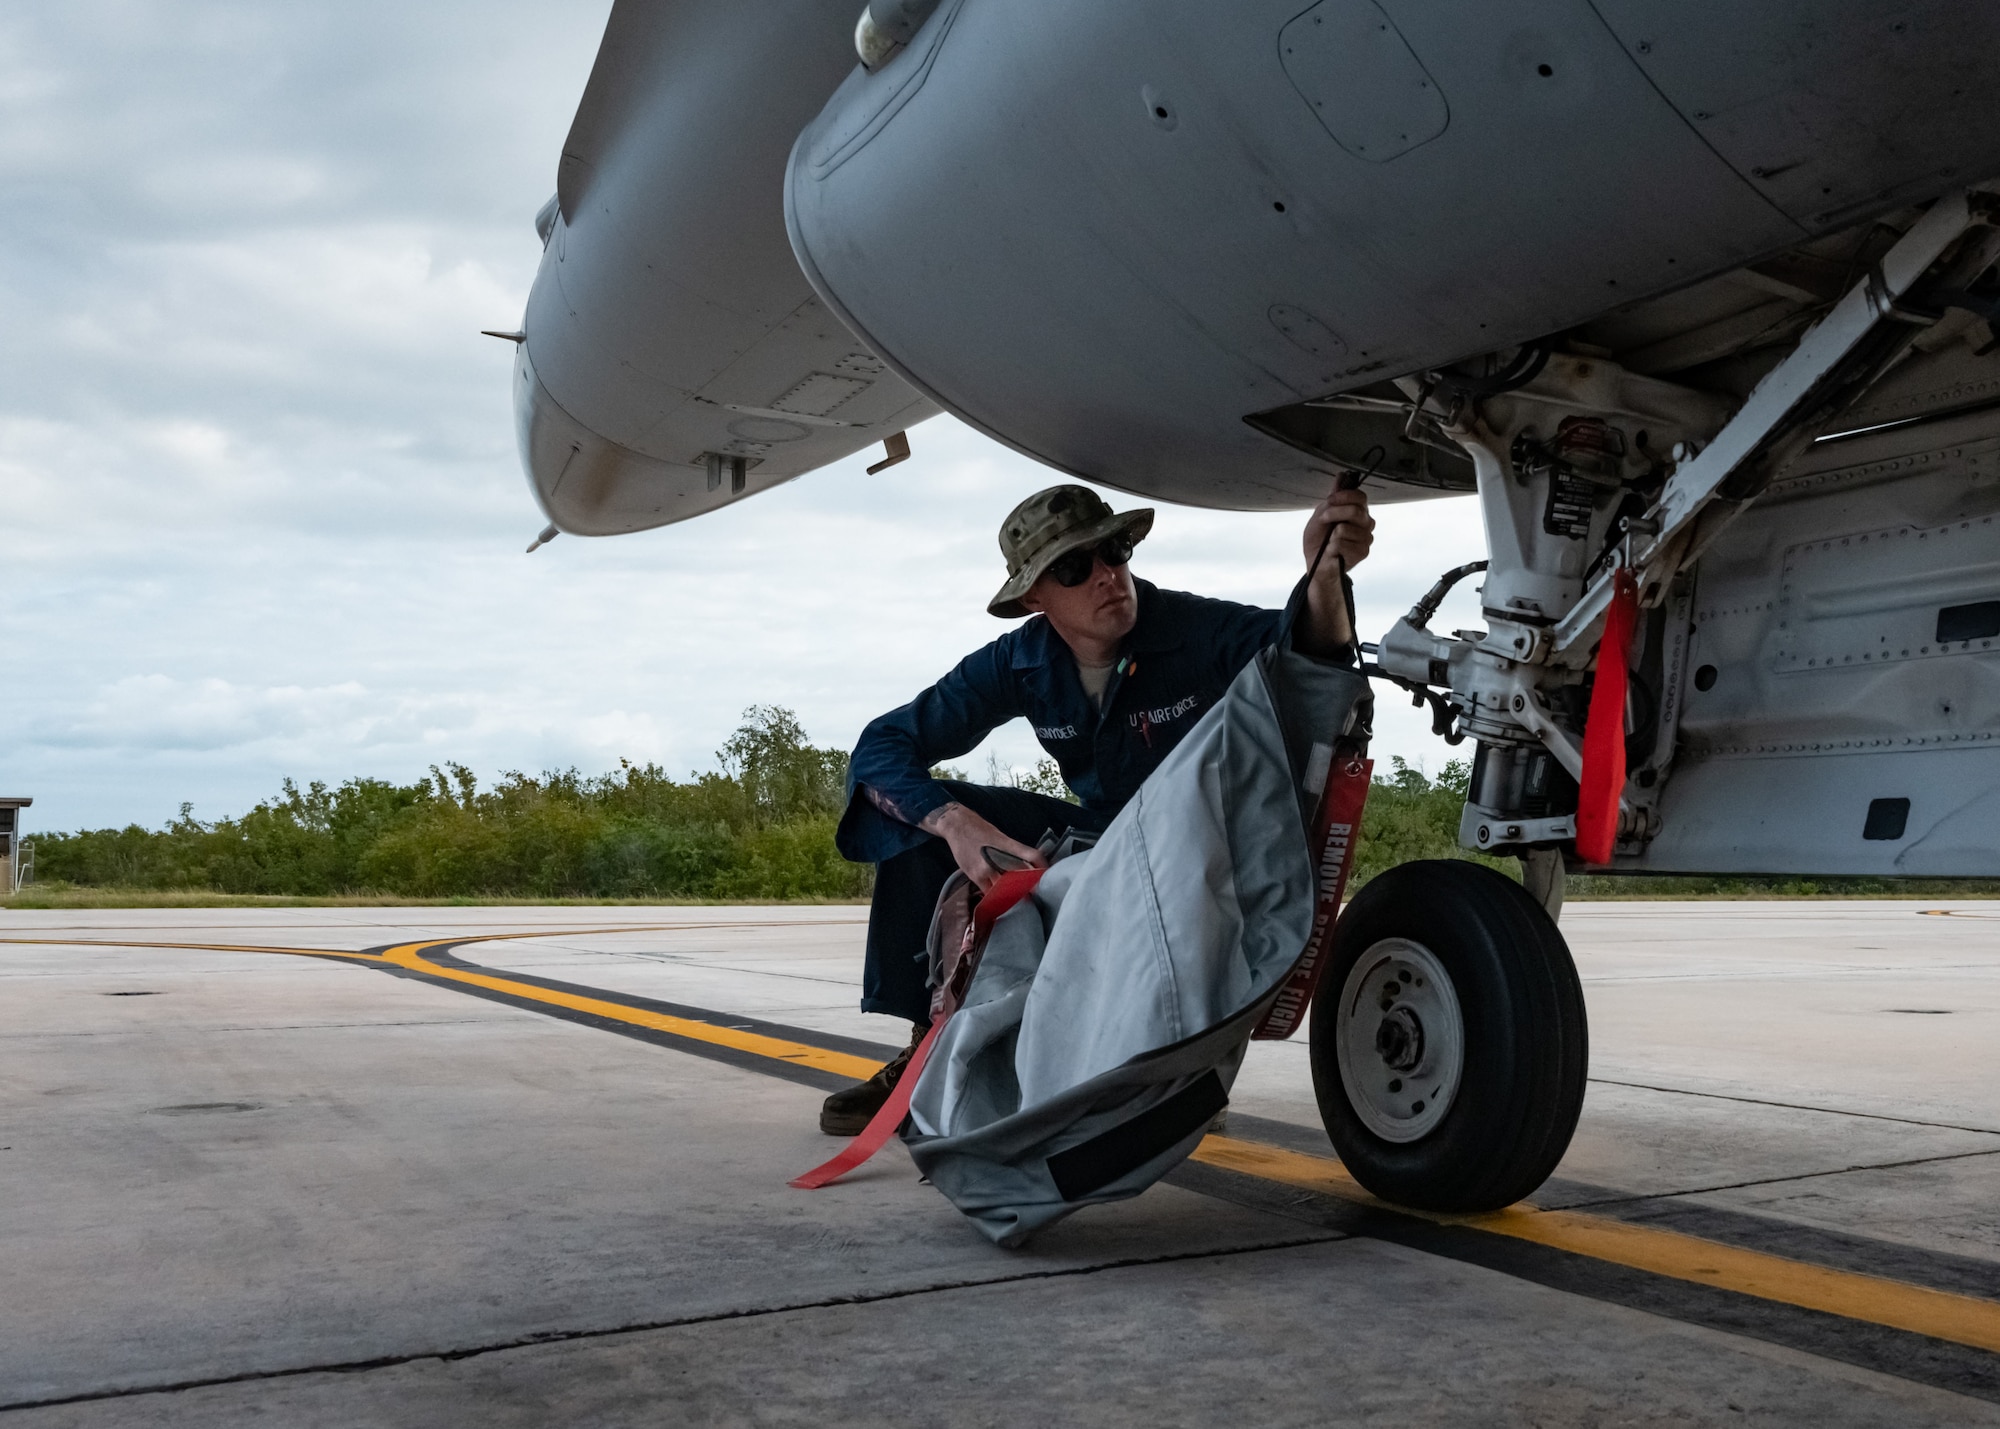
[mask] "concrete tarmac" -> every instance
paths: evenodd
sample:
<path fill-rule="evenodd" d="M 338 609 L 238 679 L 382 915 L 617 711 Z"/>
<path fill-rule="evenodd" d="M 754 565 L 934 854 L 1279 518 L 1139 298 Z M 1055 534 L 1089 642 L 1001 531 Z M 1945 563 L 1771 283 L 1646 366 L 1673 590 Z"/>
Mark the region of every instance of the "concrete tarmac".
<path fill-rule="evenodd" d="M 1254 1044 L 1222 1136 L 1143 1198 L 1083 1212 L 1020 1252 L 989 1246 L 891 1148 L 847 1183 L 809 1194 L 784 1183 L 831 1152 L 814 1114 L 838 1067 L 902 1042 L 903 1027 L 855 1011 L 865 911 L 858 908 L 478 908 L 0 912 L 0 1424 L 36 1425 L 1216 1424 L 2000 1424 L 2000 902 L 1573 904 L 1563 916 L 1590 1002 L 1593 1082 L 1571 1154 L 1529 1207 L 1469 1224 L 1412 1216 L 1372 1203 L 1345 1180 L 1318 1125 L 1304 1043 Z M 308 955 L 502 935 L 437 952 L 433 969 Z M 725 1044 L 754 1033 L 828 1051 L 792 1061 Z"/>

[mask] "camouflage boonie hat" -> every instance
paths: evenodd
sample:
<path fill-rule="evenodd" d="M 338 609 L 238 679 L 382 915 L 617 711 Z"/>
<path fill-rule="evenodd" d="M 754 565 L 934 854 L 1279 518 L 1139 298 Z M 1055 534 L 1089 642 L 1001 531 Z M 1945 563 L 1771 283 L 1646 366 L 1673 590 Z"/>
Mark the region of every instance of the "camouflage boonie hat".
<path fill-rule="evenodd" d="M 1030 613 L 1020 605 L 1020 599 L 1053 562 L 1072 550 L 1093 545 L 1107 537 L 1123 531 L 1135 543 L 1143 539 L 1153 525 L 1154 511 L 1147 507 L 1116 514 L 1099 495 L 1080 485 L 1063 484 L 1040 491 L 1020 503 L 1003 522 L 998 541 L 1010 576 L 988 605 L 989 614 L 1002 618 L 1014 618 Z"/>

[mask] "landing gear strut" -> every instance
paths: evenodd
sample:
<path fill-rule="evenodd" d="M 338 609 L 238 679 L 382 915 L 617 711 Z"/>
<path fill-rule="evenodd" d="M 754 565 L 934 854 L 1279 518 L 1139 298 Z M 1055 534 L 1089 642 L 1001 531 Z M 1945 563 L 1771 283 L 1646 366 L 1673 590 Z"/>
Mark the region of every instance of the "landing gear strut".
<path fill-rule="evenodd" d="M 2000 259 L 2000 198 L 1986 186 L 1941 197 L 1912 222 L 1739 398 L 1623 366 L 1579 337 L 1487 356 L 1486 375 L 1462 365 L 1395 379 L 1407 402 L 1406 439 L 1460 450 L 1471 460 L 1489 548 L 1479 595 L 1486 629 L 1443 635 L 1428 628 L 1447 591 L 1482 562 L 1453 570 L 1375 645 L 1375 673 L 1432 702 L 1439 731 L 1477 741 L 1458 841 L 1487 855 L 1521 859 L 1526 888 L 1464 861 L 1405 864 L 1369 883 L 1339 922 L 1312 1024 L 1316 1097 L 1333 1143 L 1358 1181 L 1384 1198 L 1442 1212 L 1493 1209 L 1525 1195 L 1558 1164 L 1580 1112 L 1586 1065 L 1585 1015 L 1573 965 L 1554 923 L 1569 865 L 1645 869 L 1662 834 L 1689 694 L 1682 682 L 1695 630 L 1700 558 L 1840 416 L 1910 354 L 1952 306 L 2000 325 L 1977 286 Z M 1700 828 L 1743 826 L 1736 799 L 1711 775 L 1680 798 L 1668 858 L 1743 860 Z M 1887 656 L 1891 635 L 1872 631 L 1864 648 L 1815 646 L 1806 669 Z M 1771 693 L 1735 697 L 1735 728 L 1772 741 Z M 1831 528 L 1842 548 L 1925 534 L 1904 524 Z M 1779 747 L 1828 754 L 1896 742 L 1853 738 L 1849 724 L 1806 725 L 1847 736 Z M 1791 593 L 1795 556 L 1787 551 L 1781 607 L 1795 625 L 1811 606 Z M 1924 655 L 1947 643 L 1918 621 L 1908 642 Z M 1855 589 L 1929 591 L 1898 574 Z M 1895 465 L 1881 462 L 1842 474 L 1857 487 Z M 1742 734 L 1743 749 L 1715 745 L 1730 756 L 1771 753 Z M 1694 692 L 1713 687 L 1715 667 L 1696 667 Z M 1600 660 L 1617 609 L 1615 658 Z M 1802 637 L 1788 633 L 1768 647 L 1796 650 Z"/>

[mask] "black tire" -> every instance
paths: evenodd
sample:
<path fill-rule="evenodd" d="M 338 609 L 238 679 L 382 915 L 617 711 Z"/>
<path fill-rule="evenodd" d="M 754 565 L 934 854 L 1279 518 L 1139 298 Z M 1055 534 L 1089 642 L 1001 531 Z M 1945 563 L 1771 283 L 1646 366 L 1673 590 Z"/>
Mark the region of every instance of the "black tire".
<path fill-rule="evenodd" d="M 1340 1158 L 1357 1181 L 1382 1199 L 1425 1210 L 1465 1213 L 1494 1210 L 1524 1198 L 1548 1177 L 1567 1149 L 1581 1110 L 1588 1065 L 1587 1023 L 1580 985 L 1567 945 L 1548 914 L 1520 886 L 1491 870 L 1464 860 L 1406 862 L 1375 878 L 1353 899 L 1336 926 L 1330 960 L 1315 1000 L 1310 1048 L 1315 1090 L 1324 1125 Z M 1388 1094 L 1400 1064 L 1425 1054 L 1419 1004 L 1403 1007 L 1400 997 L 1422 998 L 1422 978 L 1408 973 L 1441 966 L 1456 998 L 1461 1048 L 1455 1091 L 1437 1098 L 1428 1123 Z M 1368 1113 L 1391 1137 L 1373 1131 L 1344 1082 L 1340 1042 L 1344 1041 Z M 1434 1006 L 1434 1047 L 1448 1049 L 1450 1011 Z M 1433 1075 L 1419 1060 L 1411 1075 Z"/>

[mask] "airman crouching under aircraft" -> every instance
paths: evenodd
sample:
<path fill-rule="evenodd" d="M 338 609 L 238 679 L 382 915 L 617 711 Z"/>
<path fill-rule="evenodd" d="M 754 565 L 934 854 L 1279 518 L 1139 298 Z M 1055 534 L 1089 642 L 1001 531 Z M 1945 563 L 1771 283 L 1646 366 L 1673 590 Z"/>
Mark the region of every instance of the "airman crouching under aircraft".
<path fill-rule="evenodd" d="M 909 1019 L 915 1026 L 910 1046 L 866 1081 L 828 1097 L 820 1127 L 832 1135 L 857 1135 L 889 1097 L 930 1021 L 924 954 L 929 923 L 940 892 L 955 869 L 985 889 L 1008 861 L 1041 865 L 1037 844 L 1046 832 L 1100 832 L 1259 650 L 1276 639 L 1286 612 L 1157 588 L 1131 575 L 1130 558 L 1153 524 L 1151 508 L 1117 513 L 1086 487 L 1060 484 L 1032 495 L 1007 515 L 998 538 L 1009 576 L 987 607 L 996 618 L 1034 617 L 976 652 L 915 699 L 869 723 L 854 752 L 837 844 L 847 859 L 878 865 L 867 935 L 862 1009 Z M 1352 662 L 1355 648 L 1345 573 L 1368 556 L 1374 523 L 1362 492 L 1336 489 L 1311 513 L 1303 532 L 1308 578 L 1294 598 L 1293 646 L 1306 654 Z M 1032 791 L 933 778 L 933 767 L 971 751 L 996 728 L 1024 716 L 1080 801 L 1075 805 Z"/>

